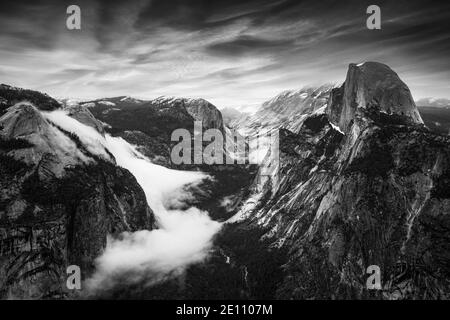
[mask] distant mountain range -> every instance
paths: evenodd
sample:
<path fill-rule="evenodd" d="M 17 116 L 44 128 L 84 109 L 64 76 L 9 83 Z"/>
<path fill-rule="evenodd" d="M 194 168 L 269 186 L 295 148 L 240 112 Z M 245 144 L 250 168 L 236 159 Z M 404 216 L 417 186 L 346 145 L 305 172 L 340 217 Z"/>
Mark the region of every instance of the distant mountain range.
<path fill-rule="evenodd" d="M 432 130 L 441 134 L 450 134 L 450 99 L 443 99 L 426 98 L 415 101 L 427 127 Z"/>
<path fill-rule="evenodd" d="M 416 105 L 420 107 L 439 107 L 450 108 L 450 99 L 440 98 L 442 99 L 430 98 L 424 98 L 416 101 Z"/>

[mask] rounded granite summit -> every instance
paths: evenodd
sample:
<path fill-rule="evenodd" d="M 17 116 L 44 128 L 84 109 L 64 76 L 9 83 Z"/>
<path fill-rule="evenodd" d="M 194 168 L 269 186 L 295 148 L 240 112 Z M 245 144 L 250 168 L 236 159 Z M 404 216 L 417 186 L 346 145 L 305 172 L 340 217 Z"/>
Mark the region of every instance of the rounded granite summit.
<path fill-rule="evenodd" d="M 350 64 L 344 84 L 333 92 L 328 104 L 328 112 L 333 120 L 338 124 L 341 129 L 345 131 L 357 112 L 362 109 L 369 109 L 385 113 L 389 115 L 396 115 L 404 117 L 407 122 L 415 124 L 423 124 L 423 121 L 416 106 L 408 87 L 390 67 L 384 64 L 376 62 L 367 62 L 358 64 Z"/>

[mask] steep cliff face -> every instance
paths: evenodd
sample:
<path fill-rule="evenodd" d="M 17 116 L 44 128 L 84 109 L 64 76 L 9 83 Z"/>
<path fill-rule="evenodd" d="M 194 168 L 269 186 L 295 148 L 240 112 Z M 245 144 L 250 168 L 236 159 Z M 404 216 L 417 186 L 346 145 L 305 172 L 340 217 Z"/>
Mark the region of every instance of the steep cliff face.
<path fill-rule="evenodd" d="M 397 115 L 402 117 L 410 123 L 415 124 L 424 123 L 415 105 L 409 89 L 393 70 L 386 65 L 375 62 L 367 62 L 358 65 L 354 64 L 350 64 L 346 79 L 343 85 L 339 88 L 333 90 L 328 103 L 327 112 L 334 123 L 338 124 L 341 129 L 345 131 L 349 126 L 355 115 L 361 111 L 369 108 L 392 115 Z"/>
<path fill-rule="evenodd" d="M 184 103 L 188 112 L 194 119 L 198 121 L 202 121 L 203 128 L 208 129 L 218 129 L 222 132 L 224 132 L 224 125 L 222 115 L 220 111 L 213 105 L 207 101 L 203 99 L 184 99 Z"/>
<path fill-rule="evenodd" d="M 115 235 L 121 232 L 153 228 L 153 215 L 148 205 L 143 191 L 134 178 L 127 170 L 117 167 L 111 154 L 103 149 L 95 153 L 75 134 L 66 131 L 54 123 L 39 107 L 29 103 L 18 103 L 7 110 L 0 119 L 0 298 L 61 298 L 70 295 L 65 286 L 67 266 L 74 264 L 80 266 L 84 278 L 93 271 L 94 259 L 101 254 L 106 244 L 107 234 Z M 89 122 L 94 129 L 98 125 L 85 110 L 72 110 L 68 113 L 74 118 Z"/>
<path fill-rule="evenodd" d="M 255 194 L 244 206 L 238 221 L 246 221 L 267 230 L 263 238 L 271 240 L 274 246 L 288 250 L 289 259 L 284 268 L 284 280 L 277 290 L 278 298 L 434 298 L 449 298 L 450 243 L 447 238 L 450 225 L 450 179 L 450 139 L 433 133 L 424 127 L 407 88 L 388 67 L 370 64 L 365 67 L 352 65 L 339 99 L 334 89 L 329 101 L 326 114 L 313 114 L 307 117 L 297 133 L 281 129 L 280 138 L 280 167 L 278 179 L 268 181 L 262 186 L 255 186 Z M 370 292 L 366 286 L 366 267 L 377 264 L 381 269 L 383 290 Z"/>

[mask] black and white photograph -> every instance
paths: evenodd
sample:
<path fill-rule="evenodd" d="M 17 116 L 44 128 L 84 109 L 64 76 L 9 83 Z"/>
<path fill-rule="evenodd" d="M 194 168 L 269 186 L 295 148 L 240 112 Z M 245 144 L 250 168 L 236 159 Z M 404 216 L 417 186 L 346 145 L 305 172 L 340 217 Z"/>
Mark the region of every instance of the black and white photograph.
<path fill-rule="evenodd" d="M 176 301 L 162 313 L 179 317 L 210 318 L 215 315 L 265 316 L 268 320 L 286 300 L 450 300 L 450 3 L 429 1 L 207 0 L 0 0 L 0 300 L 115 300 Z"/>

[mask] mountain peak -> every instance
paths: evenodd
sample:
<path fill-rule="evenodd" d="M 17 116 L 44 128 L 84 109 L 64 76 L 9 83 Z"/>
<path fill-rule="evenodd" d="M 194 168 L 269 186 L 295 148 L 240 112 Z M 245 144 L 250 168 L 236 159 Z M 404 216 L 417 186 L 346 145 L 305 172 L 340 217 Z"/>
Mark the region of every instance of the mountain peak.
<path fill-rule="evenodd" d="M 202 121 L 203 127 L 207 129 L 213 128 L 218 129 L 222 131 L 224 130 L 223 120 L 221 112 L 212 104 L 208 101 L 201 98 L 195 99 L 183 99 L 185 107 L 187 111 L 195 120 Z"/>
<path fill-rule="evenodd" d="M 332 121 L 339 125 L 340 128 L 345 131 L 348 127 L 355 114 L 368 109 L 374 110 L 392 115 L 396 115 L 404 117 L 407 122 L 418 124 L 423 124 L 423 121 L 415 104 L 408 87 L 390 67 L 384 64 L 376 62 L 366 62 L 358 64 L 350 63 L 346 79 L 343 85 L 339 88 L 333 89 L 327 107 L 327 111 Z"/>
<path fill-rule="evenodd" d="M 23 102 L 24 103 L 19 103 L 9 108 L 5 114 L 0 118 L 1 132 L 2 136 L 9 139 L 12 139 L 30 135 L 36 133 L 42 134 L 47 125 L 45 120 L 36 107 L 29 103 Z"/>

